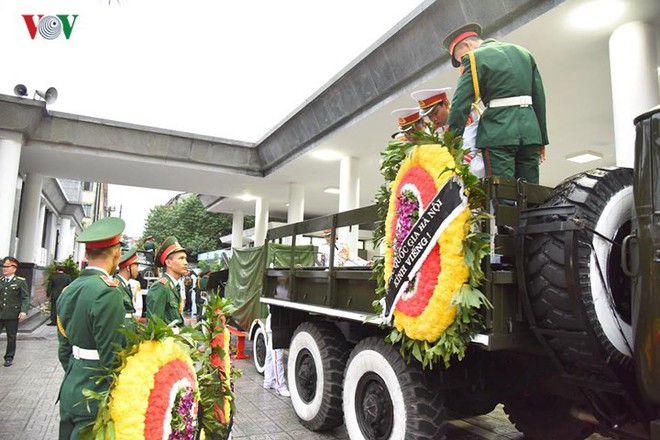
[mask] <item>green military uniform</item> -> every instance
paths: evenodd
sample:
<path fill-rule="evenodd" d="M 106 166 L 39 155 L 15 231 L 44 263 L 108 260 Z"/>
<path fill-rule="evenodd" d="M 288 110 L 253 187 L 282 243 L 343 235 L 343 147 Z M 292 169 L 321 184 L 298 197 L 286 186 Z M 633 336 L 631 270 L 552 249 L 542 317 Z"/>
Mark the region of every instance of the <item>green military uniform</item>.
<path fill-rule="evenodd" d="M 57 319 L 59 347 L 58 356 L 65 373 L 59 393 L 60 409 L 60 440 L 78 439 L 81 428 L 95 421 L 99 407 L 93 401 L 88 405 L 84 403 L 83 390 L 87 389 L 99 393 L 107 390 L 110 384 L 104 380 L 97 383 L 95 377 L 104 373 L 98 369 L 116 368 L 115 344 L 124 345 L 126 339 L 116 330 L 123 326 L 125 313 L 121 291 L 118 287 L 118 281 L 113 279 L 102 268 L 88 266 L 62 293 L 57 303 L 58 315 Z M 118 244 L 125 225 L 124 221 L 115 217 L 108 217 L 98 221 L 90 226 L 78 237 L 78 241 L 86 244 L 88 251 L 92 248 L 98 249 L 109 248 Z"/>
<path fill-rule="evenodd" d="M 125 316 L 127 323 L 133 323 L 133 315 L 136 311 L 133 300 L 133 293 L 128 281 L 118 274 L 116 278 L 119 282 L 119 286 L 122 290 L 124 307 L 127 316 Z M 136 256 L 137 248 L 131 248 L 122 254 L 119 264 L 119 268 L 121 269 L 138 262 Z"/>
<path fill-rule="evenodd" d="M 125 325 L 130 326 L 130 328 L 134 328 L 133 319 L 135 311 L 132 295 L 132 291 L 127 281 L 122 278 L 119 274 L 115 278 L 118 282 L 118 287 L 122 294 L 122 300 L 125 313 L 124 315 L 125 321 Z"/>
<path fill-rule="evenodd" d="M 492 39 L 486 39 L 476 50 L 472 51 L 474 60 L 466 53 L 461 60 L 464 72 L 459 79 L 448 120 L 449 130 L 462 135 L 473 103 L 478 96 L 487 107 L 479 122 L 476 141 L 477 148 L 484 150 L 484 159 L 489 175 L 499 175 L 523 178 L 532 183 L 538 183 L 538 162 L 539 146 L 548 144 L 546 123 L 545 96 L 541 77 L 533 56 L 525 49 L 517 45 L 502 43 Z M 445 47 L 451 47 L 452 37 L 460 39 L 465 30 L 476 30 L 480 36 L 481 29 L 467 25 L 449 35 L 445 40 Z M 504 105 L 502 98 L 521 98 L 522 105 L 511 104 L 511 100 Z M 475 94 L 473 71 L 477 73 L 478 93 Z"/>
<path fill-rule="evenodd" d="M 173 277 L 165 273 L 162 277 L 149 288 L 147 296 L 147 318 L 157 317 L 168 323 L 176 322 L 177 325 L 184 326 L 184 320 L 182 315 L 183 307 L 179 285 Z M 155 256 L 155 262 L 157 266 L 165 268 L 166 264 L 165 262 L 168 256 L 178 252 L 186 252 L 180 245 L 175 237 L 167 237 L 160 245 L 156 251 Z"/>
<path fill-rule="evenodd" d="M 87 389 L 99 392 L 107 390 L 110 384 L 106 382 L 97 383 L 93 376 L 98 376 L 100 372 L 94 370 L 102 367 L 111 368 L 116 366 L 113 343 L 123 343 L 123 338 L 116 330 L 123 325 L 125 312 L 123 304 L 121 291 L 118 287 L 118 281 L 111 278 L 98 268 L 86 268 L 81 272 L 80 276 L 69 285 L 58 301 L 58 317 L 59 359 L 65 373 L 59 395 L 62 418 L 61 422 L 69 422 L 64 435 L 60 428 L 60 439 L 77 438 L 77 431 L 83 426 L 94 421 L 98 410 L 96 405 L 92 404 L 89 412 L 84 404 L 79 404 L 83 399 L 83 390 Z M 76 353 L 79 348 L 96 352 L 97 356 L 81 356 Z"/>
<path fill-rule="evenodd" d="M 58 271 L 52 274 L 49 279 L 47 287 L 47 294 L 50 299 L 51 311 L 51 321 L 48 325 L 56 325 L 57 317 L 56 308 L 56 303 L 63 289 L 71 283 L 71 277 L 66 273 Z"/>
<path fill-rule="evenodd" d="M 165 274 L 149 288 L 147 296 L 147 317 L 157 316 L 168 324 L 174 321 L 181 326 L 185 323 L 181 313 L 182 305 L 179 284 L 170 276 Z"/>
<path fill-rule="evenodd" d="M 4 358 L 6 362 L 10 364 L 14 357 L 16 348 L 16 337 L 18 326 L 18 315 L 21 313 L 27 313 L 29 309 L 29 299 L 30 295 L 26 281 L 24 278 L 13 275 L 7 280 L 3 277 L 0 283 L 0 333 L 4 327 L 7 333 L 7 344 Z"/>

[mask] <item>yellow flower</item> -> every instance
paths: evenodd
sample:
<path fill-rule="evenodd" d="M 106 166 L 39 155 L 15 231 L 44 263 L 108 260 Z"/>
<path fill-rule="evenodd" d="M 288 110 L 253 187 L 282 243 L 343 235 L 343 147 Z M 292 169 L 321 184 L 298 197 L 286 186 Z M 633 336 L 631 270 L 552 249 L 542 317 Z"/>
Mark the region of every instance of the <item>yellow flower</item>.
<path fill-rule="evenodd" d="M 462 242 L 467 232 L 466 226 L 471 212 L 466 208 L 450 223 L 438 240 L 441 267 L 433 293 L 425 309 L 417 316 L 409 316 L 395 309 L 394 314 L 394 324 L 399 331 L 404 331 L 407 336 L 413 339 L 435 342 L 454 321 L 456 316 L 455 307 L 450 305 L 451 299 L 469 277 L 469 269 L 463 265 Z M 391 184 L 391 194 L 386 221 L 385 241 L 388 245 L 385 251 L 384 275 L 386 284 L 392 274 L 394 250 L 391 244 L 395 241 L 396 227 L 395 220 L 398 195 L 397 191 L 406 175 L 414 167 L 422 167 L 433 180 L 436 192 L 451 178 L 455 175 L 452 171 L 455 167 L 455 162 L 448 149 L 440 145 L 424 145 L 416 147 L 401 164 L 396 178 Z"/>
<path fill-rule="evenodd" d="M 154 386 L 154 377 L 162 367 L 175 360 L 181 360 L 191 369 L 193 378 L 195 377 L 193 364 L 188 352 L 171 338 L 161 341 L 147 340 L 140 343 L 137 353 L 127 358 L 126 363 L 111 391 L 109 406 L 111 417 L 115 425 L 116 438 L 124 440 L 144 439 L 145 419 L 149 404 L 149 398 Z M 198 388 L 195 382 L 194 389 Z"/>

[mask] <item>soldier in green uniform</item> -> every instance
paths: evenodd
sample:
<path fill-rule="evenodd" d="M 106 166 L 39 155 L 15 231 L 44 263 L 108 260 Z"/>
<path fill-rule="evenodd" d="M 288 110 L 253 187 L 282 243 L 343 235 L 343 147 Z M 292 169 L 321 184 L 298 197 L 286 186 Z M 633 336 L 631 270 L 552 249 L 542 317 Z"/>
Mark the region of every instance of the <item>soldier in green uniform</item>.
<path fill-rule="evenodd" d="M 63 271 L 65 266 L 58 264 L 54 273 L 50 275 L 47 287 L 47 294 L 50 299 L 51 314 L 51 322 L 46 325 L 53 326 L 57 325 L 56 303 L 63 289 L 71 283 L 71 277 Z"/>
<path fill-rule="evenodd" d="M 502 43 L 492 39 L 481 40 L 481 27 L 475 23 L 469 23 L 450 33 L 443 41 L 443 45 L 451 54 L 453 67 L 463 66 L 464 72 L 459 78 L 448 120 L 449 130 L 461 136 L 465 129 L 472 103 L 481 99 L 486 106 L 478 126 L 476 144 L 477 148 L 482 150 L 487 174 L 522 178 L 531 183 L 539 183 L 539 162 L 545 159 L 545 147 L 548 143 L 546 124 L 545 95 L 541 77 L 534 58 L 525 48 L 512 44 Z"/>
<path fill-rule="evenodd" d="M 155 316 L 163 320 L 169 324 L 174 322 L 179 326 L 184 326 L 184 320 L 182 315 L 183 307 L 179 284 L 179 280 L 184 276 L 187 271 L 187 259 L 185 250 L 177 241 L 176 237 L 167 237 L 160 245 L 155 253 L 156 265 L 163 268 L 165 273 L 162 277 L 149 288 L 147 296 L 147 318 Z"/>
<path fill-rule="evenodd" d="M 129 280 L 137 278 L 138 272 L 138 258 L 136 254 L 137 250 L 134 246 L 122 254 L 121 258 L 118 265 L 118 272 L 115 278 L 119 281 L 119 285 L 122 291 L 125 314 L 125 321 L 127 325 L 133 325 L 133 317 L 136 311 L 134 305 L 132 289 L 129 284 Z"/>
<path fill-rule="evenodd" d="M 3 259 L 2 269 L 3 277 L 0 283 L 0 332 L 6 328 L 7 340 L 6 350 L 4 358 L 4 366 L 7 367 L 11 366 L 14 358 L 16 347 L 16 338 L 18 327 L 18 323 L 26 318 L 29 307 L 29 292 L 27 284 L 24 278 L 16 276 L 15 273 L 18 268 L 19 264 L 18 260 L 8 256 Z"/>
<path fill-rule="evenodd" d="M 78 439 L 81 428 L 94 422 L 99 408 L 93 401 L 88 404 L 83 403 L 83 390 L 87 389 L 99 393 L 107 390 L 110 384 L 106 381 L 97 382 L 95 378 L 101 374 L 100 369 L 117 367 L 113 344 L 125 345 L 125 340 L 117 330 L 123 325 L 125 312 L 119 282 L 111 277 L 121 257 L 121 236 L 126 224 L 121 218 L 109 217 L 95 222 L 79 235 L 77 241 L 86 244 L 86 257 L 89 264 L 72 283 L 62 293 L 57 303 L 57 315 L 59 347 L 58 354 L 60 362 L 65 371 L 59 393 L 60 407 L 60 425 L 59 440 Z"/>

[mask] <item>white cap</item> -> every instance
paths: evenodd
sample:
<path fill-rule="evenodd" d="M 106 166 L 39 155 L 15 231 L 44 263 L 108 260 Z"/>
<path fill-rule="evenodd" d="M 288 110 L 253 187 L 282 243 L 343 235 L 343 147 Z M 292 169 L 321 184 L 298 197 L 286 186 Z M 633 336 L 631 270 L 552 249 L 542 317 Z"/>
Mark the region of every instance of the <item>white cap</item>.
<path fill-rule="evenodd" d="M 415 122 L 419 121 L 420 115 L 419 108 L 401 108 L 403 109 L 398 109 L 391 112 L 392 116 L 396 117 L 399 126 L 402 131 L 406 131 L 410 129 Z"/>
<path fill-rule="evenodd" d="M 448 101 L 448 97 L 447 92 L 452 88 L 448 87 L 447 88 L 429 89 L 419 90 L 411 93 L 411 97 L 419 103 L 420 113 L 422 117 L 429 113 L 435 105 L 443 101 Z"/>

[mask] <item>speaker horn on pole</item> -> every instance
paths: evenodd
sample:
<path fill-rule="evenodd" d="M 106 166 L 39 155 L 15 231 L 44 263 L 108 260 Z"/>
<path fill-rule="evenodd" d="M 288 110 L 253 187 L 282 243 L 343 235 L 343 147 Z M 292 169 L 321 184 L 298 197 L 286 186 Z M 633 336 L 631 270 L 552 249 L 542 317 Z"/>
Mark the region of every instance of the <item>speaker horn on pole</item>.
<path fill-rule="evenodd" d="M 17 96 L 21 96 L 21 97 L 29 95 L 28 94 L 27 88 L 25 85 L 21 84 L 17 84 L 14 88 L 14 94 Z"/>
<path fill-rule="evenodd" d="M 45 92 L 40 90 L 36 90 L 36 94 L 44 100 L 47 104 L 51 104 L 55 102 L 56 101 L 58 97 L 58 93 L 55 87 L 49 87 Z"/>

